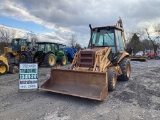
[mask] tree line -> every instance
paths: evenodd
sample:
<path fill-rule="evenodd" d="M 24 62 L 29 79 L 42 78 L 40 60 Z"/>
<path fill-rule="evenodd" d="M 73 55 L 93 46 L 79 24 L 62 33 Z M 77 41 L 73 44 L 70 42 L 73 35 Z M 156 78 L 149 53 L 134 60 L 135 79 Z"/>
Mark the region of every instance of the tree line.
<path fill-rule="evenodd" d="M 131 48 L 133 50 L 133 54 L 137 53 L 139 51 L 151 50 L 156 53 L 157 50 L 160 49 L 160 23 L 157 24 L 156 23 L 153 27 L 152 25 L 153 29 L 152 31 L 149 30 L 149 26 L 145 26 L 140 30 L 138 30 L 134 32 L 127 33 L 127 42 L 126 47 L 128 52 Z"/>

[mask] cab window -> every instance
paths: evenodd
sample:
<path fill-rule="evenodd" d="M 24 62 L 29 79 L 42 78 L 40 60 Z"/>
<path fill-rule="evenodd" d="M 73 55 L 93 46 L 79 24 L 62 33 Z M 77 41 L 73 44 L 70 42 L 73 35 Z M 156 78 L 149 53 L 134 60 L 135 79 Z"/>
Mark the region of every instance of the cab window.
<path fill-rule="evenodd" d="M 115 30 L 116 37 L 117 49 L 119 51 L 124 51 L 125 48 L 124 47 L 123 38 L 120 30 Z"/>

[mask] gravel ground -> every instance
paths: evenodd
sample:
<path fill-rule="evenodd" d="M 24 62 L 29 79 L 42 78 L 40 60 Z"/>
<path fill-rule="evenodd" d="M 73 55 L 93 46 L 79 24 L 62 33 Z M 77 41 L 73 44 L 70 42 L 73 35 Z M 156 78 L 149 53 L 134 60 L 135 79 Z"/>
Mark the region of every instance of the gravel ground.
<path fill-rule="evenodd" d="M 160 120 L 160 60 L 149 60 L 146 62 L 131 61 L 132 71 L 130 80 L 126 82 L 118 81 L 116 90 L 112 92 L 109 92 L 108 98 L 103 102 L 75 97 L 59 94 L 41 91 L 23 92 L 18 92 L 18 74 L 8 74 L 0 76 L 0 120 Z M 39 70 L 39 84 L 41 84 L 49 77 L 50 73 L 50 68 L 41 67 Z M 68 64 L 65 68 L 70 66 Z"/>

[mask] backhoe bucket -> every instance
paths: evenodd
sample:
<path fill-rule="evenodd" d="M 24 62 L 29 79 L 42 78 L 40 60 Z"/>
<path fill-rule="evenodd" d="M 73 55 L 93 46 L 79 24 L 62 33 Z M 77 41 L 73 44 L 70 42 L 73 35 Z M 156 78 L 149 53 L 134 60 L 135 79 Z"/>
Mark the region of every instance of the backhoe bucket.
<path fill-rule="evenodd" d="M 74 70 L 56 69 L 52 68 L 51 70 L 51 74 L 50 78 L 46 81 L 40 86 L 40 90 L 48 91 L 58 93 L 70 95 L 85 98 L 97 100 L 104 100 L 108 94 L 108 75 L 107 77 L 106 73 L 94 72 L 78 71 Z"/>

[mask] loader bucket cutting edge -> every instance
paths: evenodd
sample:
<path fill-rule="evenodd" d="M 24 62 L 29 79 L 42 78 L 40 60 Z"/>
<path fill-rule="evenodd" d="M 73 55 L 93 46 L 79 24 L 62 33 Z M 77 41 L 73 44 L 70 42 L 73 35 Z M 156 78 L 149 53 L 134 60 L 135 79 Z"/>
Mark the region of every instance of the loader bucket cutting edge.
<path fill-rule="evenodd" d="M 52 68 L 51 70 L 51 74 L 50 78 L 41 85 L 39 89 L 41 90 L 64 94 L 69 95 L 76 96 L 84 98 L 92 99 L 97 100 L 103 100 L 107 97 L 108 93 L 108 80 L 106 74 L 106 73 L 93 72 L 89 72 L 77 71 L 72 70 L 56 69 Z"/>

